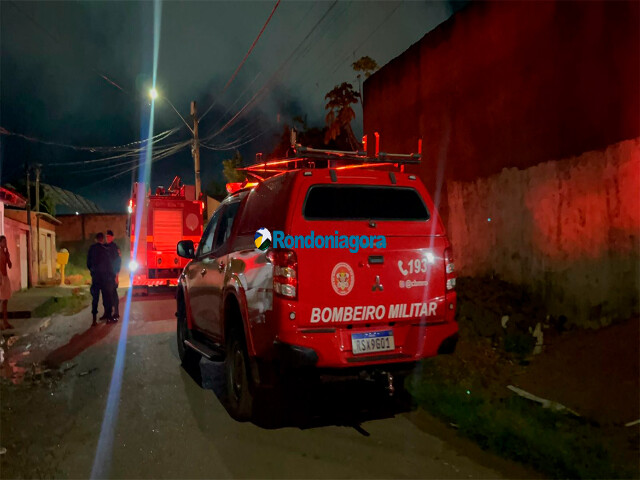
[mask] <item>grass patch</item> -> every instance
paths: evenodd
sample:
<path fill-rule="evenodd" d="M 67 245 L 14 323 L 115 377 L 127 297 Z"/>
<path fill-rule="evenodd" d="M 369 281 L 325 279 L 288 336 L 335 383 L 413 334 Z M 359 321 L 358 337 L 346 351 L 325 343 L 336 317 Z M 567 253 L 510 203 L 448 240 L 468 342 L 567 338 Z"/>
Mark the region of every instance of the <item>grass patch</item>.
<path fill-rule="evenodd" d="M 554 478 L 629 478 L 633 474 L 616 464 L 612 458 L 611 449 L 601 439 L 597 428 L 581 420 L 544 409 L 519 397 L 511 397 L 504 399 L 490 399 L 481 389 L 472 391 L 444 380 L 431 376 L 411 379 L 407 386 L 419 405 L 432 414 L 448 422 L 456 424 L 460 433 L 476 442 L 483 448 L 494 452 L 502 456 L 531 466 L 544 474 Z"/>
<path fill-rule="evenodd" d="M 37 318 L 41 318 L 53 315 L 53 314 L 72 315 L 82 310 L 91 303 L 90 295 L 79 292 L 74 292 L 72 295 L 51 297 L 33 311 L 33 316 Z"/>
<path fill-rule="evenodd" d="M 91 282 L 91 276 L 89 270 L 84 266 L 79 266 L 75 264 L 70 263 L 65 266 L 65 280 L 68 280 L 70 285 L 84 285 Z"/>

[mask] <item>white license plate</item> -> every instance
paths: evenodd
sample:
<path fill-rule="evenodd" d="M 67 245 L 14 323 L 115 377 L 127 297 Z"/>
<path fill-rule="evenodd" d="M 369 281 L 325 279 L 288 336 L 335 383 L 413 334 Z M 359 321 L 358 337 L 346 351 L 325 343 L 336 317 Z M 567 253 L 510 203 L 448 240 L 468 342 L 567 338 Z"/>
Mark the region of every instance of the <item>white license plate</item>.
<path fill-rule="evenodd" d="M 355 333 L 351 335 L 352 345 L 352 350 L 354 355 L 393 350 L 395 349 L 393 330 L 385 330 L 387 331 L 382 331 L 359 333 Z"/>

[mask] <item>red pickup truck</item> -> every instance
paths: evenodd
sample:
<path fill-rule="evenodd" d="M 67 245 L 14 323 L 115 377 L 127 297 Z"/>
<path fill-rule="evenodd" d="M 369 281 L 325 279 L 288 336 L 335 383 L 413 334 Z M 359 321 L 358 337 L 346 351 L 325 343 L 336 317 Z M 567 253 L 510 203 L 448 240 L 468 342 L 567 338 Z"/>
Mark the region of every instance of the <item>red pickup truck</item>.
<path fill-rule="evenodd" d="M 209 221 L 196 251 L 191 240 L 178 243 L 178 254 L 191 260 L 180 276 L 177 294 L 177 335 L 180 358 L 184 364 L 198 362 L 201 356 L 225 359 L 228 402 L 231 414 L 242 421 L 251 418 L 258 388 L 287 380 L 286 372 L 295 371 L 310 375 L 326 372 L 348 375 L 362 372 L 387 378 L 390 390 L 420 359 L 454 351 L 457 339 L 455 276 L 451 247 L 428 192 L 417 176 L 397 171 L 385 171 L 370 162 L 342 165 L 330 160 L 320 169 L 318 160 L 301 157 L 284 163 L 290 168 L 252 184 L 246 184 L 225 199 Z M 251 171 L 258 177 L 260 165 Z"/>

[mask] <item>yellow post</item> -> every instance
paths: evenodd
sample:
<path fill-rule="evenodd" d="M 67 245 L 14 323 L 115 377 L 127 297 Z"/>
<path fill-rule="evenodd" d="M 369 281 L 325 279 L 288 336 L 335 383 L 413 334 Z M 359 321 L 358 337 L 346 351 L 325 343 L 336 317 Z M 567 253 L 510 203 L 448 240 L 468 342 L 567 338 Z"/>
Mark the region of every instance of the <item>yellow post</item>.
<path fill-rule="evenodd" d="M 62 249 L 59 253 L 58 251 L 56 258 L 57 262 L 57 268 L 59 268 L 61 273 L 61 285 L 65 285 L 65 267 L 68 263 L 69 259 L 69 253 L 66 249 Z"/>

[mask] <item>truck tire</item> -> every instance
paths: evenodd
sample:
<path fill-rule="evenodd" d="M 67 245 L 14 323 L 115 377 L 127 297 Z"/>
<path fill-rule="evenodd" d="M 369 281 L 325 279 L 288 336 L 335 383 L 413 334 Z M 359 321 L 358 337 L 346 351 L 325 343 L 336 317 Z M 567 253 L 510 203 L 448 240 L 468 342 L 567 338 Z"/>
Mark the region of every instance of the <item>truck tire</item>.
<path fill-rule="evenodd" d="M 239 421 L 247 421 L 251 419 L 253 414 L 253 387 L 251 383 L 250 365 L 244 335 L 240 328 L 236 327 L 229 332 L 225 361 L 225 367 L 227 394 L 227 400 L 229 412 L 233 418 Z"/>
<path fill-rule="evenodd" d="M 185 345 L 185 340 L 191 339 L 191 333 L 188 327 L 187 322 L 185 309 L 183 303 L 178 300 L 177 311 L 177 343 L 179 356 L 182 366 L 187 370 L 192 369 L 198 366 L 200 361 L 201 355 L 197 352 Z"/>

